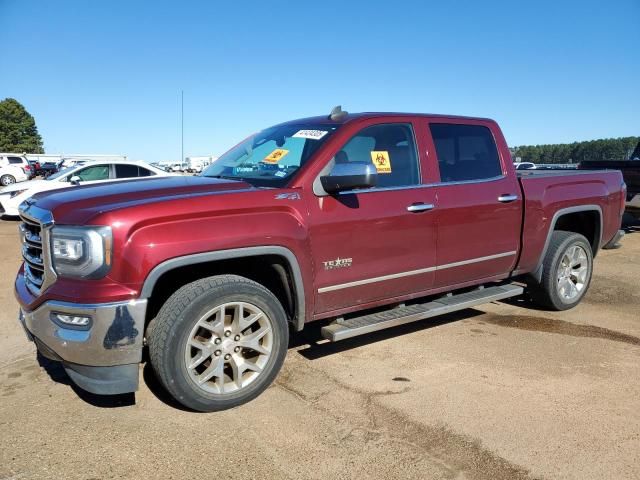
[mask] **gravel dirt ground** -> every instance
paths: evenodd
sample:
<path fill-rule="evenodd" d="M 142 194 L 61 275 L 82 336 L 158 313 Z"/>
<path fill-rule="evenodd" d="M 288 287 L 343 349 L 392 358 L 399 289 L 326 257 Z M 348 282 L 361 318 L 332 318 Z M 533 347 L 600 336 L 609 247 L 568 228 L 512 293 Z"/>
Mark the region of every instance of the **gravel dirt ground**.
<path fill-rule="evenodd" d="M 16 321 L 18 308 L 11 285 L 20 260 L 16 221 L 1 221 L 0 226 L 0 260 L 3 267 L 0 290 L 0 479 L 218 478 L 331 479 L 335 478 L 416 479 L 516 479 L 520 478 L 613 479 L 640 478 L 640 225 L 630 225 L 622 249 L 601 252 L 596 259 L 594 278 L 585 302 L 573 310 L 561 313 L 537 311 L 521 300 L 491 304 L 444 317 L 334 344 L 321 343 L 317 327 L 294 336 L 284 368 L 275 384 L 256 400 L 235 410 L 210 414 L 188 413 L 170 401 L 159 387 L 148 366 L 141 367 L 141 389 L 134 395 L 99 397 L 74 389 L 61 367 L 38 356 Z"/>

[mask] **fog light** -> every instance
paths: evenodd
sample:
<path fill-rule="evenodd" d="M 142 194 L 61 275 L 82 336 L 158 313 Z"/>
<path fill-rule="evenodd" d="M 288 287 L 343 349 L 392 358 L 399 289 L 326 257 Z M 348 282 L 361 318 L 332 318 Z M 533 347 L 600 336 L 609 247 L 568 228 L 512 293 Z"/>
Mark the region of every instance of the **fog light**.
<path fill-rule="evenodd" d="M 57 312 L 51 312 L 51 319 L 60 326 L 81 329 L 88 329 L 91 324 L 91 316 L 65 314 Z"/>

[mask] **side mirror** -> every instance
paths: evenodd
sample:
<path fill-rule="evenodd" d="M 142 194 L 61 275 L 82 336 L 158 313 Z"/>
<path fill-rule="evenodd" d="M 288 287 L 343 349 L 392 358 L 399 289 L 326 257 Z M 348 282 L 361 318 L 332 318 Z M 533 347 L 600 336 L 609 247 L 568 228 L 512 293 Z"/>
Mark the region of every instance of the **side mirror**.
<path fill-rule="evenodd" d="M 69 182 L 74 185 L 79 185 L 82 177 L 75 175 L 70 178 Z"/>
<path fill-rule="evenodd" d="M 322 186 L 327 193 L 332 194 L 342 191 L 346 191 L 358 188 L 369 188 L 377 185 L 377 172 L 373 163 L 357 162 L 352 162 L 348 163 L 336 163 L 328 176 L 322 176 L 320 179 Z"/>

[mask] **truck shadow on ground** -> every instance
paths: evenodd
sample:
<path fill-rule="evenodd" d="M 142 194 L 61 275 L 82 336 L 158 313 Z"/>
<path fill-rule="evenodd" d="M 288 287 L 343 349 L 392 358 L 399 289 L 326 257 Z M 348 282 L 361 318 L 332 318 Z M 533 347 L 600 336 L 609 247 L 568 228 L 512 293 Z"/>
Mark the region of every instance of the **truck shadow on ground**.
<path fill-rule="evenodd" d="M 320 321 L 306 325 L 302 332 L 291 332 L 289 346 L 290 353 L 294 352 L 311 361 L 321 358 L 389 339 L 423 330 L 434 328 L 462 320 L 470 319 L 485 313 L 471 308 L 438 317 L 408 324 L 333 343 L 326 341 L 321 334 L 321 327 L 327 323 Z M 151 364 L 147 361 L 143 369 L 143 380 L 153 395 L 159 400 L 169 406 L 184 411 L 191 411 L 175 401 L 164 389 L 154 374 Z"/>
<path fill-rule="evenodd" d="M 321 328 L 327 322 L 316 322 L 306 325 L 302 332 L 293 332 L 290 339 L 289 349 L 297 349 L 297 353 L 309 360 L 314 360 L 346 351 L 362 347 L 370 344 L 428 329 L 435 328 L 451 323 L 470 319 L 485 313 L 474 309 L 466 309 L 461 311 L 402 325 L 333 343 L 324 339 L 321 334 Z"/>

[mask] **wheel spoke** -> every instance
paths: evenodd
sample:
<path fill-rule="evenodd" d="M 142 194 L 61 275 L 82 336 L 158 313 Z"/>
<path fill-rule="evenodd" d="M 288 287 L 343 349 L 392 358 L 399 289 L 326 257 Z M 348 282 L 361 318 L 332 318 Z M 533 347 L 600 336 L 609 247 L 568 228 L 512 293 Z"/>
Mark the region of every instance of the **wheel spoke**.
<path fill-rule="evenodd" d="M 216 335 L 221 338 L 224 333 L 224 324 L 225 310 L 224 306 L 220 306 L 215 309 L 209 312 L 204 316 L 200 320 L 196 325 L 200 326 Z M 210 320 L 211 316 L 214 316 L 213 320 Z"/>
<path fill-rule="evenodd" d="M 263 354 L 269 354 L 270 351 L 260 344 L 260 340 L 271 331 L 271 327 L 267 325 L 252 333 L 243 337 L 238 343 L 239 346 L 250 349 L 258 353 Z"/>
<path fill-rule="evenodd" d="M 245 310 L 243 304 L 239 304 L 235 310 L 233 319 L 232 324 L 232 331 L 235 333 L 240 333 L 245 330 L 256 322 L 264 316 L 264 313 L 262 312 L 253 313 L 246 317 L 244 315 Z"/>
<path fill-rule="evenodd" d="M 202 385 L 214 376 L 219 377 L 223 375 L 224 366 L 224 362 L 221 357 L 212 358 L 211 363 L 204 372 L 196 377 L 199 384 Z"/>
<path fill-rule="evenodd" d="M 203 350 L 207 350 L 207 346 L 202 342 L 201 341 L 196 339 L 197 338 L 191 338 L 193 339 L 189 340 L 189 345 L 198 349 L 202 351 Z"/>
<path fill-rule="evenodd" d="M 207 359 L 211 357 L 211 354 L 204 351 L 200 351 L 197 357 L 192 358 L 192 361 L 188 366 L 189 369 L 193 369 L 197 367 L 201 364 Z"/>
<path fill-rule="evenodd" d="M 243 330 L 244 318 L 244 306 L 242 303 L 238 303 L 234 309 L 233 317 L 231 327 L 232 332 L 237 333 L 241 332 Z"/>
<path fill-rule="evenodd" d="M 232 379 L 233 383 L 238 387 L 236 388 L 242 388 L 243 382 L 242 376 L 245 370 L 244 366 L 244 362 L 238 361 L 233 354 L 229 360 L 229 364 L 231 368 L 233 377 Z"/>
<path fill-rule="evenodd" d="M 587 271 L 588 269 L 586 265 L 584 265 L 579 268 L 573 271 L 572 274 L 576 279 L 578 282 L 583 284 L 586 283 Z"/>

